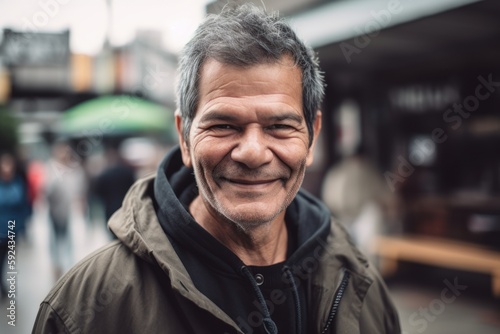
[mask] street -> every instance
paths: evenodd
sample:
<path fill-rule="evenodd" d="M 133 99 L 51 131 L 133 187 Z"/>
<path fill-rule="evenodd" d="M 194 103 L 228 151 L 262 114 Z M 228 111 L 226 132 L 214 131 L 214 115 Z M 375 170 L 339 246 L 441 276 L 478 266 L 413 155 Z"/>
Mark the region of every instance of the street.
<path fill-rule="evenodd" d="M 42 205 L 33 215 L 27 231 L 27 238 L 23 240 L 16 240 L 15 252 L 16 260 L 15 290 L 15 297 L 1 299 L 0 334 L 23 334 L 30 333 L 37 314 L 39 305 L 55 283 L 54 273 L 51 262 L 49 246 L 51 231 L 47 216 L 47 211 Z M 70 231 L 73 249 L 73 262 L 79 261 L 94 250 L 108 242 L 109 237 L 102 221 L 91 224 L 84 221 L 82 217 L 74 214 L 71 223 Z M 11 305 L 14 300 L 15 310 Z M 6 265 L 4 271 L 9 271 Z M 7 278 L 3 272 L 3 277 Z"/>

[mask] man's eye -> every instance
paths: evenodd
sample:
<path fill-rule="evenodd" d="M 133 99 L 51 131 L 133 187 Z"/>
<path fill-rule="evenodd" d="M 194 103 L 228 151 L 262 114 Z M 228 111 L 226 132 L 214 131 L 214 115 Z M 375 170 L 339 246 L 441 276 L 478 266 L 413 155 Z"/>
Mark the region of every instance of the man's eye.
<path fill-rule="evenodd" d="M 216 124 L 218 125 L 214 125 L 210 127 L 213 130 L 230 130 L 234 129 L 234 127 L 230 125 L 226 124 Z"/>
<path fill-rule="evenodd" d="M 268 127 L 271 130 L 289 130 L 293 129 L 292 126 L 285 124 L 274 124 Z"/>

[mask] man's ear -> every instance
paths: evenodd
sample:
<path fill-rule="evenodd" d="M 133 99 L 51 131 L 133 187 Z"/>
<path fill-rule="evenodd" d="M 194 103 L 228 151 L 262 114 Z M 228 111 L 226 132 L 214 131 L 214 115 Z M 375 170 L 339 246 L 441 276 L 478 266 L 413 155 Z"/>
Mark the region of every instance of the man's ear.
<path fill-rule="evenodd" d="M 185 139 L 183 135 L 183 123 L 181 115 L 179 110 L 176 110 L 175 115 L 175 124 L 177 131 L 182 157 L 183 162 L 185 166 L 191 168 L 192 164 L 190 154 L 189 146 Z"/>
<path fill-rule="evenodd" d="M 314 149 L 321 129 L 322 123 L 322 115 L 321 111 L 318 110 L 313 125 L 314 133 L 312 142 L 309 148 L 308 154 L 306 160 L 306 166 L 310 166 L 313 162 L 314 158 Z"/>

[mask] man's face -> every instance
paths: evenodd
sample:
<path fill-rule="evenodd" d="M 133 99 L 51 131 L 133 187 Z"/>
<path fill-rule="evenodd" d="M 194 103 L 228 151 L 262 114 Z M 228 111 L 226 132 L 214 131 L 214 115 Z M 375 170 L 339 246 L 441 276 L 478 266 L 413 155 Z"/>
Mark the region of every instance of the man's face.
<path fill-rule="evenodd" d="M 321 125 L 321 116 L 319 112 L 314 125 L 315 133 L 313 144 L 309 146 L 308 132 L 303 113 L 301 71 L 288 57 L 283 57 L 279 63 L 261 64 L 243 68 L 221 63 L 212 59 L 207 60 L 202 68 L 199 85 L 199 102 L 189 135 L 189 145 L 179 134 L 184 164 L 193 168 L 201 198 L 200 204 L 196 207 L 197 219 L 217 220 L 224 219 L 234 222 L 244 230 L 278 219 L 284 219 L 285 210 L 297 193 L 303 180 L 305 169 L 313 160 L 312 150 Z M 183 123 L 178 115 L 175 121 L 180 134 Z"/>

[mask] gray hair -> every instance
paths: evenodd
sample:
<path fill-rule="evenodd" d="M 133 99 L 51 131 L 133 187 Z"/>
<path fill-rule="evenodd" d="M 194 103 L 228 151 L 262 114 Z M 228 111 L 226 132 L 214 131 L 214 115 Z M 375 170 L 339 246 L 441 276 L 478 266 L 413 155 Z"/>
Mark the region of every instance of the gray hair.
<path fill-rule="evenodd" d="M 179 66 L 179 78 L 177 88 L 177 103 L 183 122 L 183 138 L 189 144 L 189 133 L 199 101 L 199 89 L 198 84 L 200 71 L 205 61 L 209 58 L 227 64 L 244 67 L 264 63 L 278 62 L 285 55 L 290 55 L 302 72 L 302 88 L 303 110 L 311 145 L 314 132 L 313 124 L 324 95 L 324 81 L 322 73 L 319 68 L 319 64 L 313 50 L 300 41 L 289 25 L 275 13 L 268 14 L 265 10 L 250 4 L 246 4 L 233 8 L 226 7 L 219 15 L 209 15 L 196 31 L 194 36 L 186 45 L 181 55 Z"/>

